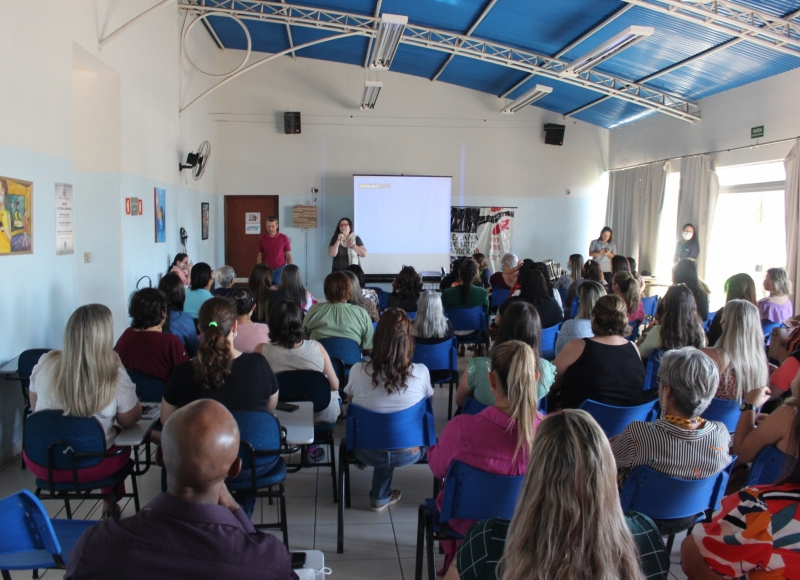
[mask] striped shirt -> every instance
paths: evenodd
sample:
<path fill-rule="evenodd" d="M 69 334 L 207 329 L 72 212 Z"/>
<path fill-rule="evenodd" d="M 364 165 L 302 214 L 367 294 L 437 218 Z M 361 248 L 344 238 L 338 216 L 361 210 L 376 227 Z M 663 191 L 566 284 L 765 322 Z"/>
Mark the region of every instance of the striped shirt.
<path fill-rule="evenodd" d="M 700 429 L 692 430 L 684 429 L 663 419 L 659 419 L 651 424 L 635 420 L 619 434 L 611 443 L 612 449 L 616 462 L 620 486 L 635 467 L 644 465 L 666 475 L 678 478 L 694 480 L 707 478 L 721 471 L 732 459 L 729 453 L 730 435 L 726 427 L 721 422 L 707 421 Z"/>

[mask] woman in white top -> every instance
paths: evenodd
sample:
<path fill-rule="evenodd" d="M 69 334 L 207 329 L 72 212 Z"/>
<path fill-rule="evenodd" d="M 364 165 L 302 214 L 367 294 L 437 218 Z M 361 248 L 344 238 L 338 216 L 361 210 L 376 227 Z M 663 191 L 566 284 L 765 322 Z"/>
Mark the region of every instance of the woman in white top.
<path fill-rule="evenodd" d="M 368 410 L 380 413 L 392 413 L 404 410 L 433 395 L 428 369 L 423 364 L 413 364 L 414 336 L 412 323 L 403 310 L 390 308 L 381 317 L 374 336 L 371 361 L 354 364 L 350 372 L 348 383 L 344 390 L 350 402 Z M 359 461 L 374 468 L 370 502 L 372 511 L 380 512 L 401 500 L 401 491 L 390 488 L 394 468 L 416 463 L 425 453 L 424 446 L 390 452 L 376 449 L 357 449 L 354 453 Z"/>
<path fill-rule="evenodd" d="M 125 371 L 113 347 L 113 325 L 111 311 L 104 305 L 90 304 L 78 308 L 69 318 L 65 331 L 62 351 L 52 351 L 44 356 L 33 369 L 30 381 L 30 401 L 33 412 L 53 409 L 62 410 L 64 414 L 79 417 L 95 417 L 104 430 L 107 448 L 111 449 L 117 434 L 114 424 L 115 420 L 123 428 L 133 427 L 142 416 L 142 409 L 136 395 L 135 386 Z M 129 451 L 105 459 L 94 467 L 78 470 L 78 479 L 86 481 L 102 479 L 116 473 L 126 465 L 131 455 Z M 24 455 L 25 462 L 33 474 L 42 479 L 48 479 L 47 466 L 40 466 L 32 462 Z M 55 482 L 72 482 L 73 478 L 72 470 L 54 470 Z M 110 493 L 112 488 L 103 488 L 103 493 Z"/>

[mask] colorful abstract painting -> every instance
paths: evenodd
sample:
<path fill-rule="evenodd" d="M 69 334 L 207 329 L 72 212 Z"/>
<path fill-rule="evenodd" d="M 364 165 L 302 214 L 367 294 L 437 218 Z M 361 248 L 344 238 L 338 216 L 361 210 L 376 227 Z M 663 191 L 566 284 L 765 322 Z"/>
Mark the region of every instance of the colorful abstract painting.
<path fill-rule="evenodd" d="M 33 189 L 33 183 L 12 178 L 0 177 L 0 255 L 28 254 L 33 252 L 33 205 L 32 201 Z"/>
<path fill-rule="evenodd" d="M 166 243 L 165 224 L 165 217 L 166 195 L 165 190 L 156 188 L 154 190 L 154 198 L 155 242 L 158 243 Z"/>

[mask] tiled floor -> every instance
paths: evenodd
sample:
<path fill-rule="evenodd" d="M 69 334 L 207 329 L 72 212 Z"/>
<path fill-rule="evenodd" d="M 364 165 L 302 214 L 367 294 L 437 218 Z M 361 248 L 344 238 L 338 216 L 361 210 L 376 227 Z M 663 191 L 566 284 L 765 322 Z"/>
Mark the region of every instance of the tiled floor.
<path fill-rule="evenodd" d="M 288 475 L 286 483 L 290 549 L 316 549 L 325 552 L 326 565 L 332 569 L 332 577 L 349 580 L 414 579 L 417 512 L 418 505 L 432 493 L 432 477 L 426 464 L 397 469 L 392 486 L 403 491 L 403 498 L 399 504 L 379 514 L 370 511 L 368 495 L 371 481 L 371 470 L 351 469 L 352 507 L 345 511 L 344 554 L 336 554 L 336 533 L 337 511 L 332 499 L 330 468 L 312 468 Z M 27 470 L 22 471 L 18 458 L 0 470 L 0 498 L 24 488 L 34 490 L 34 479 Z M 160 491 L 160 471 L 156 467 L 138 480 L 141 503 L 145 504 Z M 447 414 L 447 388 L 436 388 L 434 407 L 439 433 L 445 426 Z M 277 508 L 264 503 L 256 506 L 254 521 L 275 521 Z M 97 519 L 101 510 L 97 502 L 87 502 L 77 508 L 75 517 Z M 685 580 L 679 565 L 679 549 L 683 534 L 676 539 L 672 557 L 672 577 Z M 45 505 L 52 517 L 63 517 L 63 502 L 47 501 Z M 61 578 L 62 571 L 50 571 L 41 575 L 46 578 Z M 30 572 L 14 572 L 13 579 L 31 578 Z M 344 433 L 344 423 L 339 423 L 336 431 L 337 441 Z M 133 504 L 125 506 L 123 517 L 133 514 Z M 466 367 L 466 359 L 459 359 L 460 367 Z M 437 569 L 441 564 L 441 556 L 437 555 Z"/>

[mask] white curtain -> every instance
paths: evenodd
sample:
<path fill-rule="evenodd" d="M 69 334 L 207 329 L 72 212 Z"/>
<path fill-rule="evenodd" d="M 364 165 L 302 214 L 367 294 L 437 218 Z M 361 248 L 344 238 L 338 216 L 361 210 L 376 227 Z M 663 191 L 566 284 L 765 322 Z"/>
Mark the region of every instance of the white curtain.
<path fill-rule="evenodd" d="M 613 239 L 616 244 L 618 254 L 637 258 L 639 271 L 655 271 L 655 264 L 660 216 L 663 205 L 667 176 L 667 162 L 660 161 L 628 169 L 612 171 L 610 177 L 606 221 L 613 231 Z"/>
<path fill-rule="evenodd" d="M 800 235 L 800 139 L 797 139 L 793 147 L 784 162 L 786 172 L 785 203 L 785 222 L 787 254 L 787 270 L 789 278 L 793 285 L 795 312 L 798 312 L 798 290 L 800 286 L 800 251 L 798 251 L 798 235 Z"/>
<path fill-rule="evenodd" d="M 690 223 L 695 227 L 700 247 L 700 251 L 697 261 L 697 267 L 699 276 L 704 279 L 707 252 L 710 239 L 719 188 L 718 178 L 715 172 L 712 155 L 706 154 L 681 158 L 681 171 L 677 226 L 681 231 L 685 224 Z"/>

